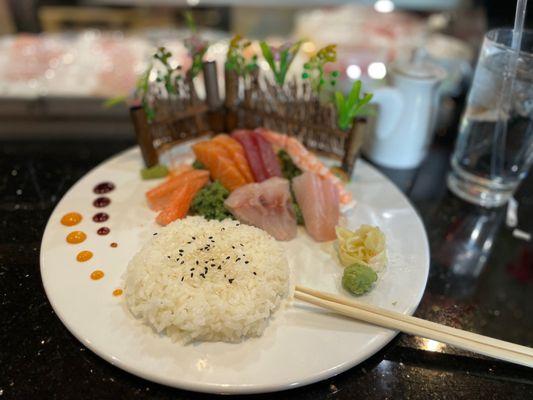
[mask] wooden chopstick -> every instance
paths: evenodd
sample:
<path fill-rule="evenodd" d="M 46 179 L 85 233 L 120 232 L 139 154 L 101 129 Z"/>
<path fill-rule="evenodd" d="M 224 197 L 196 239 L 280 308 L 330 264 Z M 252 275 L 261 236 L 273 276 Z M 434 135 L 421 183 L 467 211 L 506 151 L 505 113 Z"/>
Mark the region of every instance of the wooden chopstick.
<path fill-rule="evenodd" d="M 533 367 L 533 349 L 528 347 L 515 344 L 450 327 L 388 310 L 378 307 L 358 302 L 335 295 L 299 286 L 295 286 L 295 297 L 301 300 L 339 313 L 343 315 L 376 325 L 395 330 L 399 330 L 406 333 L 423 337 L 452 345 L 481 354 L 530 367 Z"/>

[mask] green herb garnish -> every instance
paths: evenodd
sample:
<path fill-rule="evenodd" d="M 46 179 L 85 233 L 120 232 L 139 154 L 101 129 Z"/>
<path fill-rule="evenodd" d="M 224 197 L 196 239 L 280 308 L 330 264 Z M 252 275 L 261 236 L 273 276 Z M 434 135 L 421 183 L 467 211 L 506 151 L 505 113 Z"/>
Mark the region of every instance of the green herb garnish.
<path fill-rule="evenodd" d="M 293 178 L 302 174 L 302 172 L 296 165 L 293 161 L 289 154 L 283 149 L 280 149 L 277 154 L 281 165 L 281 169 L 283 177 L 291 181 Z"/>
<path fill-rule="evenodd" d="M 209 46 L 208 42 L 201 38 L 197 31 L 197 27 L 191 12 L 189 11 L 185 13 L 186 21 L 189 29 L 192 35 L 184 40 L 184 44 L 187 49 L 190 56 L 192 60 L 192 65 L 187 74 L 192 78 L 196 77 L 202 69 L 203 62 L 203 58 Z"/>
<path fill-rule="evenodd" d="M 261 41 L 260 45 L 263 55 L 274 75 L 275 82 L 280 86 L 283 86 L 288 70 L 300 48 L 302 42 L 301 40 L 293 44 L 286 44 L 278 48 L 270 47 L 265 41 Z"/>
<path fill-rule="evenodd" d="M 356 117 L 363 114 L 365 105 L 369 103 L 373 96 L 370 92 L 365 94 L 360 99 L 360 93 L 362 84 L 360 80 L 355 81 L 347 98 L 339 91 L 335 92 L 335 102 L 337 113 L 338 123 L 339 129 L 346 130 L 351 126 L 354 119 Z"/>
<path fill-rule="evenodd" d="M 253 55 L 249 61 L 243 56 L 243 51 L 251 45 L 251 41 L 246 41 L 239 35 L 235 35 L 230 42 L 226 58 L 225 68 L 229 70 L 234 70 L 238 75 L 243 76 L 258 68 L 257 59 L 257 55 Z"/>
<path fill-rule="evenodd" d="M 329 73 L 326 73 L 324 68 L 327 63 L 335 62 L 337 59 L 336 45 L 329 45 L 323 48 L 322 48 L 303 65 L 304 71 L 302 74 L 302 79 L 311 81 L 311 87 L 315 92 L 320 94 L 327 81 L 328 85 L 325 87 L 328 89 L 335 87 L 339 73 L 338 71 L 333 71 Z"/>
<path fill-rule="evenodd" d="M 191 211 L 196 214 L 204 217 L 209 220 L 215 219 L 218 220 L 222 220 L 228 218 L 233 218 L 231 213 L 224 207 L 224 202 L 229 195 L 229 191 L 217 180 L 201 189 L 196 195 L 191 205 Z"/>
<path fill-rule="evenodd" d="M 362 295 L 370 291 L 374 283 L 377 279 L 377 275 L 376 272 L 366 265 L 356 263 L 345 268 L 342 280 L 342 284 L 344 288 L 353 294 L 358 295 Z"/>
<path fill-rule="evenodd" d="M 293 210 L 294 210 L 298 226 L 299 225 L 304 225 L 304 220 L 302 212 L 300 207 L 294 198 L 294 194 L 293 197 L 293 204 L 292 202 Z M 291 192 L 292 194 L 292 189 Z"/>
<path fill-rule="evenodd" d="M 206 169 L 205 165 L 198 160 L 194 160 L 193 164 L 192 162 L 192 167 L 195 169 L 200 170 L 204 170 Z"/>
<path fill-rule="evenodd" d="M 145 168 L 140 171 L 142 179 L 145 180 L 161 178 L 167 176 L 169 172 L 166 166 L 159 164 L 149 168 Z"/>

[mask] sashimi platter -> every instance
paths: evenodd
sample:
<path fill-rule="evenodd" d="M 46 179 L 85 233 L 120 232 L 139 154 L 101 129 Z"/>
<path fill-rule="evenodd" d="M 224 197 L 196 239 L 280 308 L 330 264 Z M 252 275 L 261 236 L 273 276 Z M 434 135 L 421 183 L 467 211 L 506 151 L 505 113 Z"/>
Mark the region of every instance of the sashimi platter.
<path fill-rule="evenodd" d="M 399 190 L 375 169 L 360 159 L 352 175 L 338 166 L 338 161 L 311 151 L 295 136 L 262 127 L 214 132 L 183 141 L 160 153 L 157 165 L 146 167 L 138 147 L 123 152 L 90 171 L 67 192 L 50 217 L 41 246 L 41 273 L 47 296 L 61 321 L 84 345 L 114 365 L 146 379 L 183 389 L 214 393 L 257 393 L 288 389 L 325 379 L 352 367 L 376 353 L 396 335 L 394 331 L 349 319 L 294 299 L 295 284 L 412 315 L 424 292 L 429 266 L 429 251 L 424 227 L 413 208 Z"/>

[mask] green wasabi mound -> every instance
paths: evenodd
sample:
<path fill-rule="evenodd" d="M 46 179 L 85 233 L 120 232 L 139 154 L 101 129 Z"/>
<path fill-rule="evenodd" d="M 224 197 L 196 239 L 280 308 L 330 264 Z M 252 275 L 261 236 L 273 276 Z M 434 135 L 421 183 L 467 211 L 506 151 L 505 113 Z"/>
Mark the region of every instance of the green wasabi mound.
<path fill-rule="evenodd" d="M 233 218 L 232 214 L 224 207 L 224 202 L 229 195 L 229 191 L 217 180 L 201 189 L 196 195 L 191 205 L 191 210 L 194 214 L 203 216 L 208 220 L 217 220 L 221 221 L 227 218 Z"/>
<path fill-rule="evenodd" d="M 374 283 L 377 279 L 377 273 L 369 267 L 362 264 L 355 263 L 345 268 L 342 280 L 343 287 L 354 295 L 362 295 L 370 291 Z"/>
<path fill-rule="evenodd" d="M 160 178 L 167 176 L 169 172 L 166 166 L 159 164 L 149 168 L 145 168 L 140 171 L 141 176 L 143 180 L 157 179 Z"/>

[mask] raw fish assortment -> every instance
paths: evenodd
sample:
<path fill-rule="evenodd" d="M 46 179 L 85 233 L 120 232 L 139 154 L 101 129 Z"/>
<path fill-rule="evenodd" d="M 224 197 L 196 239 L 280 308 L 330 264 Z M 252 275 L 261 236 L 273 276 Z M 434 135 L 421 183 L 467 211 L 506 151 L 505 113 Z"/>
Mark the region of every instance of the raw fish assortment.
<path fill-rule="evenodd" d="M 297 139 L 264 129 L 248 130 L 240 129 L 229 134 L 221 134 L 194 144 L 192 149 L 196 159 L 192 165 L 182 164 L 169 172 L 166 180 L 145 194 L 149 207 L 158 213 L 156 220 L 160 225 L 165 225 L 190 213 L 203 216 L 208 219 L 222 219 L 228 216 L 247 224 L 261 228 L 278 240 L 286 241 L 296 237 L 298 224 L 303 224 L 309 235 L 318 242 L 328 241 L 336 239 L 335 228 L 339 223 L 340 205 L 352 201 L 350 193 L 346 191 L 343 183 L 315 156 L 304 147 Z"/>

